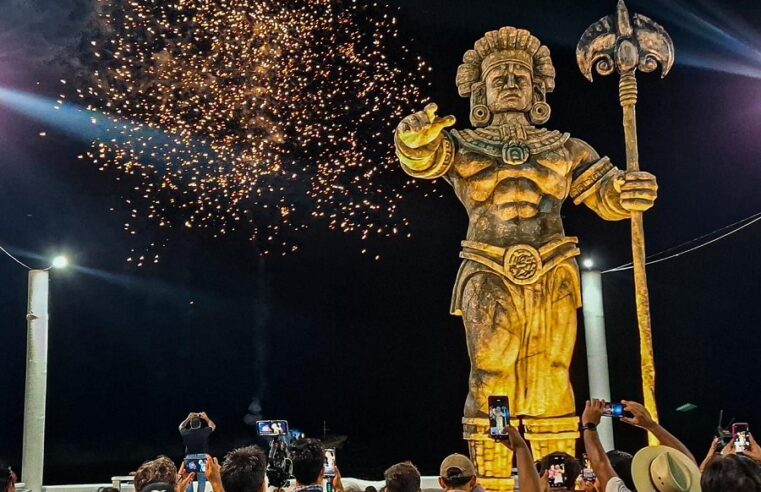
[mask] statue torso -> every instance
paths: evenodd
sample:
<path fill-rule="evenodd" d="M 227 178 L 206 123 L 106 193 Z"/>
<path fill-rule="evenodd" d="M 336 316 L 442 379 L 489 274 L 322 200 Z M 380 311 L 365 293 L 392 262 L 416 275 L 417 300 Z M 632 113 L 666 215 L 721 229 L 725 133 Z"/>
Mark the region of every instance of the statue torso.
<path fill-rule="evenodd" d="M 523 129 L 490 127 L 477 130 L 453 131 L 452 135 L 457 142 L 458 148 L 450 178 L 457 195 L 468 211 L 469 219 L 468 240 L 484 242 L 497 246 L 505 246 L 522 243 L 540 246 L 553 238 L 564 235 L 560 209 L 570 190 L 574 160 L 566 145 L 570 135 L 529 127 Z M 523 142 L 526 161 L 511 159 L 516 142 Z"/>

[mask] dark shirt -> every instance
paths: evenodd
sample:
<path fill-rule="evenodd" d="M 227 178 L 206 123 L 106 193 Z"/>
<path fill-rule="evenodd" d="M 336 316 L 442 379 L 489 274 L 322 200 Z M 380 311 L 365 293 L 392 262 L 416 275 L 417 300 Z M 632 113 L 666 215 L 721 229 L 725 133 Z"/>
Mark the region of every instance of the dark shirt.
<path fill-rule="evenodd" d="M 193 454 L 208 454 L 209 452 L 208 445 L 209 437 L 213 431 L 210 427 L 203 427 L 198 429 L 184 428 L 180 430 L 181 435 L 186 448 L 186 455 Z"/>

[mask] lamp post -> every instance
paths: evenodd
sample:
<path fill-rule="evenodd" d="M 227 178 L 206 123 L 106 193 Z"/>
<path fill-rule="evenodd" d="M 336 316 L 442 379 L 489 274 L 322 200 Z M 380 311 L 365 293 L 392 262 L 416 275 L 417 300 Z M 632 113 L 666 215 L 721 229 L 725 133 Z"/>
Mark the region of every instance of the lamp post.
<path fill-rule="evenodd" d="M 48 337 L 49 273 L 50 268 L 65 268 L 68 264 L 66 257 L 60 256 L 54 259 L 51 267 L 44 269 L 30 269 L 28 273 L 28 305 L 26 317 L 27 323 L 27 347 L 22 460 L 22 479 L 27 489 L 33 492 L 41 492 L 43 481 L 45 417 L 48 352 Z"/>
<path fill-rule="evenodd" d="M 611 401 L 608 362 L 602 292 L 602 275 L 599 270 L 595 270 L 593 261 L 587 257 L 582 263 L 585 269 L 582 273 L 582 304 L 586 343 L 590 398 L 596 398 Z M 604 419 L 598 427 L 598 433 L 601 441 L 606 451 L 614 449 L 614 439 L 611 419 Z"/>

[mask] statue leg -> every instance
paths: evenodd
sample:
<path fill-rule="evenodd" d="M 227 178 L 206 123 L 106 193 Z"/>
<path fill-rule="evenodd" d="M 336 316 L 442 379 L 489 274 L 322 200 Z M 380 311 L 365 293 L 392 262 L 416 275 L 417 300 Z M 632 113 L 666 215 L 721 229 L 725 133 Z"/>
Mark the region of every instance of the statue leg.
<path fill-rule="evenodd" d="M 469 417 L 487 417 L 488 395 L 507 395 L 510 401 L 511 413 L 517 414 L 516 409 L 520 408 L 520 397 L 518 389 L 520 381 L 516 374 L 516 362 L 519 358 L 523 328 L 521 320 L 513 306 L 510 293 L 501 279 L 494 274 L 476 274 L 470 278 L 463 292 L 462 314 L 471 366 L 469 381 L 469 393 L 466 401 L 464 416 Z"/>
<path fill-rule="evenodd" d="M 579 276 L 575 262 L 571 261 L 557 268 L 553 273 L 549 287 L 551 295 L 551 301 L 547 315 L 550 321 L 551 338 L 552 342 L 548 348 L 549 358 L 552 362 L 548 375 L 550 386 L 559 401 L 552 416 L 563 416 L 574 415 L 576 411 L 574 394 L 570 380 L 570 367 L 577 337 L 577 313 L 580 303 L 577 294 L 579 287 Z"/>
<path fill-rule="evenodd" d="M 542 406 L 545 410 L 542 414 L 524 418 L 523 422 L 526 429 L 526 439 L 530 441 L 535 460 L 555 451 L 561 451 L 575 456 L 576 445 L 578 437 L 578 419 L 575 415 L 575 400 L 569 376 L 569 370 L 576 340 L 577 324 L 577 309 L 579 305 L 579 276 L 576 263 L 572 260 L 559 266 L 547 276 L 546 291 L 549 301 L 543 308 L 549 336 L 545 347 L 546 359 L 549 363 L 541 376 L 545 379 L 539 385 L 543 394 L 537 396 L 545 402 Z"/>
<path fill-rule="evenodd" d="M 506 447 L 487 436 L 488 425 L 487 412 L 489 395 L 507 395 L 511 402 L 516 401 L 518 380 L 515 376 L 515 366 L 519 355 L 522 325 L 512 304 L 510 293 L 502 280 L 494 274 L 478 273 L 469 278 L 463 292 L 462 312 L 471 364 L 468 396 L 463 420 L 464 438 L 468 440 L 470 455 L 476 467 L 480 483 L 488 492 L 506 492 L 514 490 L 514 482 L 512 478 L 512 452 Z M 518 420 L 512 419 L 512 425 L 518 425 Z"/>

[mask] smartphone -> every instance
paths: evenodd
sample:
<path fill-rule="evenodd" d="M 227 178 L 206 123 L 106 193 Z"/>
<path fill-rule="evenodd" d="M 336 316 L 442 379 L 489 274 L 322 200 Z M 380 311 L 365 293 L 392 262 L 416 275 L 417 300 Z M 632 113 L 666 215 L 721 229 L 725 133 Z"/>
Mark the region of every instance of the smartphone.
<path fill-rule="evenodd" d="M 549 485 L 551 489 L 559 489 L 567 487 L 566 481 L 565 460 L 563 456 L 552 456 L 550 463 L 548 472 L 549 478 Z"/>
<path fill-rule="evenodd" d="M 606 417 L 617 418 L 622 418 L 624 415 L 624 405 L 621 403 L 606 403 L 603 409 L 602 415 Z"/>
<path fill-rule="evenodd" d="M 508 396 L 488 396 L 488 411 L 490 434 L 493 438 L 506 438 L 503 431 L 509 424 L 510 415 L 509 411 Z"/>
<path fill-rule="evenodd" d="M 206 458 L 195 458 L 189 459 L 185 458 L 183 462 L 186 473 L 194 473 L 197 475 L 200 473 L 206 473 Z"/>
<path fill-rule="evenodd" d="M 260 420 L 255 422 L 258 436 L 273 436 L 288 435 L 288 422 L 284 420 Z"/>
<path fill-rule="evenodd" d="M 582 463 L 583 467 L 581 471 L 581 476 L 583 481 L 587 482 L 592 483 L 596 481 L 596 476 L 591 466 L 591 463 L 586 453 L 582 454 Z"/>
<path fill-rule="evenodd" d="M 324 450 L 324 477 L 334 477 L 336 474 L 335 466 L 336 464 L 336 457 L 334 448 L 329 448 Z"/>
<path fill-rule="evenodd" d="M 750 438 L 749 423 L 734 423 L 732 426 L 732 436 L 735 452 L 740 453 L 749 450 L 751 446 Z"/>

